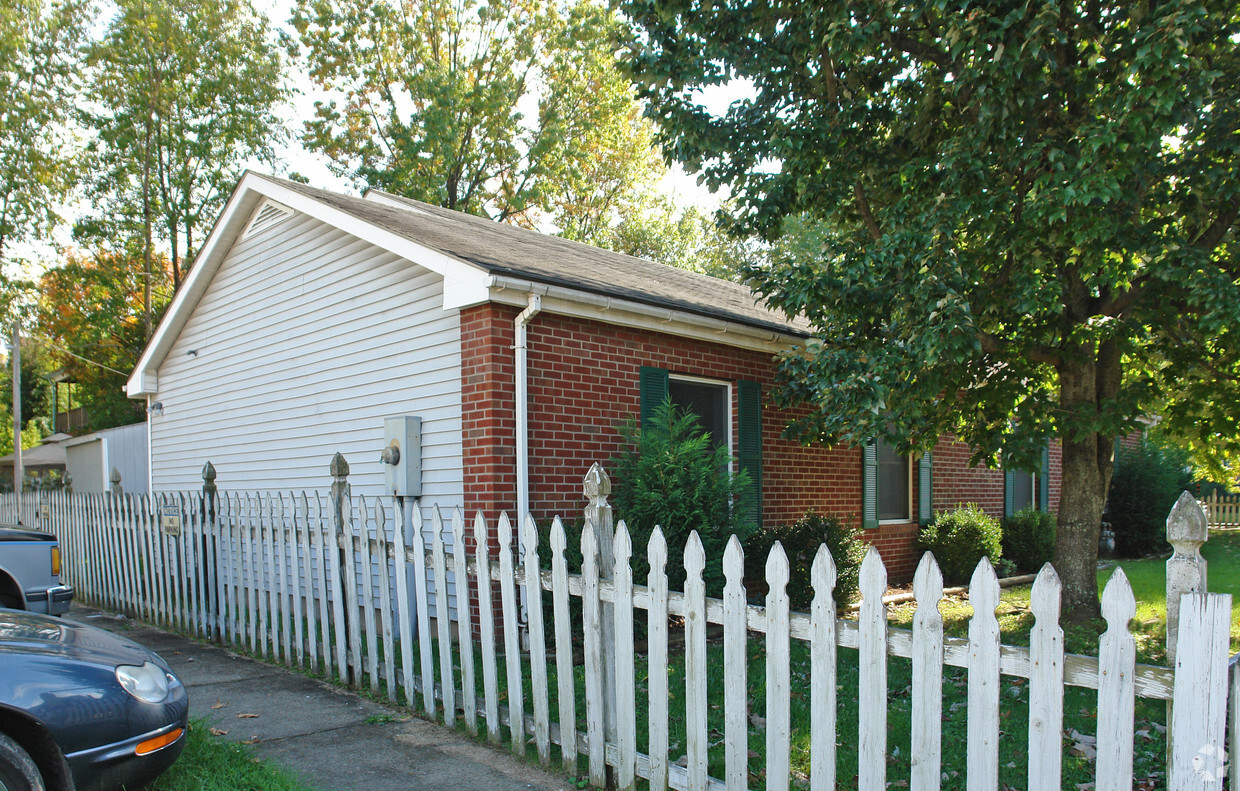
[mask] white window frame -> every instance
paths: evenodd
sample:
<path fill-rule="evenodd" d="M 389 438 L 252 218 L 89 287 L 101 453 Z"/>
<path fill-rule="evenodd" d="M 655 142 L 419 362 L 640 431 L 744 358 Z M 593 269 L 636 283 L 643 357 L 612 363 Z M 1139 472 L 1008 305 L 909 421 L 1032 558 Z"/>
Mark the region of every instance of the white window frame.
<path fill-rule="evenodd" d="M 726 447 L 730 458 L 734 456 L 733 448 L 734 438 L 734 429 L 733 424 L 736 417 L 736 409 L 733 399 L 733 386 L 730 381 L 687 375 L 682 375 L 669 372 L 669 381 L 678 381 L 697 384 L 702 384 L 722 387 L 725 392 L 725 402 L 727 410 L 726 418 L 724 422 L 726 427 Z M 736 467 L 733 463 L 730 467 Z"/>

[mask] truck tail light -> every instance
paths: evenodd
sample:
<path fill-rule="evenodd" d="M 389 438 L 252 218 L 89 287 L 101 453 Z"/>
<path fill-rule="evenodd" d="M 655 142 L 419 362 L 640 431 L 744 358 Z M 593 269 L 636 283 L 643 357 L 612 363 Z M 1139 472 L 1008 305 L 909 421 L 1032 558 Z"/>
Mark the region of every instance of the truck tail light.
<path fill-rule="evenodd" d="M 59 576 L 61 572 L 61 555 L 59 546 L 54 546 L 51 550 L 51 572 L 53 576 Z"/>

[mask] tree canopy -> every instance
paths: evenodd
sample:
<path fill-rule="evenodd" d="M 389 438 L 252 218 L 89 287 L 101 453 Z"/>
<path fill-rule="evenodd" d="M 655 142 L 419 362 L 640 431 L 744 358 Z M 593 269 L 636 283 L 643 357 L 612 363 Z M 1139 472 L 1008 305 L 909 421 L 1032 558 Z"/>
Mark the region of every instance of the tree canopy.
<path fill-rule="evenodd" d="M 163 0 L 118 0 L 104 36 L 90 46 L 92 108 L 84 118 L 95 135 L 90 144 L 89 190 L 99 214 L 80 225 L 80 235 L 90 241 L 142 239 L 148 252 L 154 236 L 169 246 L 174 286 L 192 260 L 196 242 L 222 206 L 248 160 L 274 160 L 274 144 L 284 135 L 276 111 L 287 95 L 284 61 L 265 18 L 256 13 L 248 0 L 196 0 L 173 3 Z"/>
<path fill-rule="evenodd" d="M 41 0 L 9 0 L 0 7 L 0 106 L 0 264 L 4 263 L 12 244 L 41 236 L 59 221 L 60 204 L 74 185 L 76 169 L 73 140 L 66 123 L 73 112 L 74 93 L 79 86 L 81 48 L 89 16 L 86 3 L 75 0 L 49 4 Z"/>
<path fill-rule="evenodd" d="M 336 172 L 366 185 L 454 209 L 533 227 L 549 220 L 573 238 L 588 237 L 596 226 L 610 222 L 613 206 L 627 194 L 647 186 L 663 169 L 651 143 L 651 131 L 617 62 L 619 22 L 606 5 L 589 0 L 466 0 L 462 2 L 398 0 L 299 0 L 291 22 L 299 35 L 288 43 L 291 52 L 303 58 L 311 79 L 330 96 L 316 103 L 315 118 L 305 123 L 304 146 L 328 155 Z"/>
<path fill-rule="evenodd" d="M 777 307 L 811 319 L 823 343 L 783 358 L 779 400 L 813 407 L 790 431 L 805 441 L 858 443 L 882 435 L 910 450 L 928 448 L 940 433 L 953 433 L 971 445 L 975 460 L 1028 468 L 1049 437 L 1062 444 L 1063 474 L 1056 567 L 1065 581 L 1065 610 L 1082 616 L 1097 611 L 1095 567 L 1099 522 L 1111 472 L 1113 441 L 1151 413 L 1218 470 L 1240 454 L 1240 269 L 1234 226 L 1240 209 L 1238 7 L 1234 2 L 944 3 L 936 1 L 696 5 L 670 0 L 629 0 L 621 5 L 644 37 L 631 63 L 669 153 L 735 195 L 734 230 L 782 239 L 767 266 L 750 269 L 751 283 Z M 702 87 L 748 80 L 755 94 L 712 116 L 696 100 Z"/>

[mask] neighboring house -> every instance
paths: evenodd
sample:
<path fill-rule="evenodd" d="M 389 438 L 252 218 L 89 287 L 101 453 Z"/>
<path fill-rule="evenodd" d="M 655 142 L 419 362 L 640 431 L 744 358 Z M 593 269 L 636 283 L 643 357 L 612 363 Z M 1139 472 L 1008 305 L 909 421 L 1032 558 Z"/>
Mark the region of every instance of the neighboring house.
<path fill-rule="evenodd" d="M 69 434 L 55 433 L 43 439 L 40 444 L 23 450 L 21 456 L 23 476 L 28 486 L 32 483 L 32 479 L 36 479 L 47 473 L 63 473 L 66 463 L 65 441 L 73 438 Z M 15 461 L 15 453 L 10 453 L 0 457 L 0 476 L 8 487 L 12 487 Z"/>
<path fill-rule="evenodd" d="M 148 424 L 144 422 L 102 430 L 67 440 L 63 443 L 65 450 L 67 471 L 71 477 L 72 490 L 76 493 L 99 493 L 116 491 L 113 485 L 113 473 L 117 474 L 122 492 L 129 494 L 144 494 L 149 493 Z"/>
<path fill-rule="evenodd" d="M 910 541 L 922 516 L 970 499 L 1002 514 L 1005 499 L 1054 506 L 1058 496 L 1058 452 L 1052 450 L 1042 473 L 1021 476 L 967 468 L 964 447 L 945 439 L 932 455 L 933 465 L 871 449 L 804 447 L 781 437 L 790 414 L 767 405 L 776 352 L 807 342 L 810 327 L 765 309 L 744 286 L 374 191 L 358 199 L 248 172 L 235 190 L 127 384 L 128 395 L 148 401 L 153 490 L 197 489 L 204 461 L 213 462 L 221 490 L 326 489 L 329 458 L 338 450 L 350 461 L 353 493 L 383 492 L 384 417 L 406 415 L 421 417 L 421 502 L 495 515 L 528 510 L 538 519 L 581 513 L 583 476 L 593 461 L 606 463 L 620 451 L 619 424 L 645 412 L 665 394 L 697 411 L 761 488 L 760 520 L 767 525 L 793 520 L 811 508 L 866 524 L 894 576 L 910 575 L 916 561 Z"/>

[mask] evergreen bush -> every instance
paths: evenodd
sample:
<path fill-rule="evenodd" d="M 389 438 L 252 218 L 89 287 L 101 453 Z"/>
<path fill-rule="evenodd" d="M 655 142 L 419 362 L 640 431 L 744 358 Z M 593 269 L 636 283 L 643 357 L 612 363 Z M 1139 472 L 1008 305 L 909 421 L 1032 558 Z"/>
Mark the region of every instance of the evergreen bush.
<path fill-rule="evenodd" d="M 669 398 L 659 405 L 644 426 L 633 420 L 621 428 L 623 452 L 611 460 L 613 476 L 613 498 L 616 519 L 625 521 L 632 540 L 634 582 L 644 585 L 650 570 L 645 548 L 655 525 L 661 526 L 668 545 L 668 576 L 671 589 L 682 590 L 685 577 L 682 554 L 691 531 L 697 529 L 707 557 L 704 578 L 709 595 L 718 595 L 723 588 L 722 559 L 729 537 L 735 533 L 743 543 L 756 527 L 741 517 L 750 512 L 749 477 L 745 470 L 731 474 L 732 460 L 725 446 L 715 446 L 693 412 L 676 407 Z"/>
<path fill-rule="evenodd" d="M 1187 465 L 1187 457 L 1182 451 L 1145 440 L 1136 449 L 1121 448 L 1116 456 L 1104 519 L 1110 523 L 1115 535 L 1117 556 L 1132 558 L 1169 552 L 1165 532 L 1166 518 L 1179 495 L 1191 485 L 1192 477 Z"/>
<path fill-rule="evenodd" d="M 815 593 L 811 583 L 812 565 L 820 545 L 825 544 L 832 555 L 837 571 L 837 581 L 833 597 L 839 607 L 851 603 L 858 591 L 860 565 L 864 559 L 868 546 L 862 539 L 861 530 L 845 524 L 839 517 L 819 514 L 812 509 L 795 522 L 763 529 L 754 534 L 745 545 L 746 576 L 753 579 L 764 578 L 766 562 L 771 548 L 776 541 L 780 542 L 789 560 L 790 578 L 787 588 L 791 607 L 802 611 L 811 604 Z"/>
<path fill-rule="evenodd" d="M 1016 571 L 1022 573 L 1037 573 L 1045 563 L 1050 562 L 1054 556 L 1056 533 L 1056 519 L 1053 513 L 1032 509 L 1024 509 L 1001 521 L 1002 538 L 1001 542 L 1003 557 L 1013 563 Z"/>
<path fill-rule="evenodd" d="M 967 583 L 980 559 L 988 556 L 993 565 L 1002 558 L 1001 531 L 999 521 L 982 510 L 980 506 L 971 503 L 963 505 L 952 511 L 936 514 L 935 519 L 919 533 L 917 543 L 920 550 L 933 552 L 943 575 L 945 584 L 956 585 Z"/>

